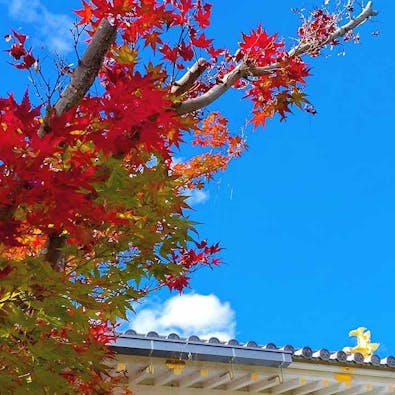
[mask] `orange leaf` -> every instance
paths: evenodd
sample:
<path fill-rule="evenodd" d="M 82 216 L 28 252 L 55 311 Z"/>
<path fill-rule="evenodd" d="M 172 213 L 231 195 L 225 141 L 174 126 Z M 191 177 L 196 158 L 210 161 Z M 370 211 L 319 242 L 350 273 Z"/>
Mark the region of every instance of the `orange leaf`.
<path fill-rule="evenodd" d="M 77 24 L 81 25 L 84 24 L 89 24 L 91 20 L 92 16 L 92 6 L 84 1 L 85 0 L 82 0 L 83 8 L 84 9 L 78 10 L 74 10 L 74 13 L 81 17 L 81 21 Z"/>

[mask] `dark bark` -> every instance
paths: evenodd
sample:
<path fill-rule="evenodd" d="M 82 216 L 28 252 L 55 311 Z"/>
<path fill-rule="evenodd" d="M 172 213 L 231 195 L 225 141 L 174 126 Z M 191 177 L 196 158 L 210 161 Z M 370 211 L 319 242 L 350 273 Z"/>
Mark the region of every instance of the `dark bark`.
<path fill-rule="evenodd" d="M 116 37 L 117 28 L 106 20 L 102 20 L 93 36 L 91 41 L 73 73 L 70 82 L 60 96 L 54 106 L 50 108 L 46 115 L 42 126 L 38 132 L 39 137 L 43 137 L 51 131 L 49 121 L 53 110 L 55 111 L 55 115 L 59 117 L 81 101 L 94 82 L 102 66 L 105 56 L 111 47 Z M 57 234 L 51 234 L 48 239 L 46 249 L 46 259 L 56 271 L 64 271 L 65 267 L 65 258 L 62 253 L 62 249 L 65 245 L 66 241 L 66 236 Z"/>

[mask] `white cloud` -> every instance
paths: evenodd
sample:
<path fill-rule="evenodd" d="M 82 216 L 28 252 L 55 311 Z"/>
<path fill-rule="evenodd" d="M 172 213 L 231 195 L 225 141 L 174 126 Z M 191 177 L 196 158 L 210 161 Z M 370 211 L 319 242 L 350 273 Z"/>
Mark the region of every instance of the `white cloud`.
<path fill-rule="evenodd" d="M 223 341 L 231 339 L 235 336 L 235 313 L 228 302 L 221 302 L 217 296 L 212 294 L 206 295 L 193 293 L 189 294 L 183 294 L 171 297 L 162 303 L 153 305 L 147 308 L 143 308 L 134 315 L 129 318 L 129 327 L 140 333 L 146 333 L 150 331 L 154 331 L 165 335 L 174 332 L 178 334 L 182 337 L 187 337 L 191 335 L 196 335 L 203 339 L 207 339 L 211 337 L 216 337 Z"/>
<path fill-rule="evenodd" d="M 8 13 L 10 18 L 20 22 L 34 25 L 35 30 L 34 34 L 34 38 L 40 41 L 41 44 L 47 47 L 51 50 L 63 54 L 71 51 L 73 47 L 73 38 L 70 32 L 73 24 L 73 19 L 68 15 L 50 12 L 48 8 L 41 3 L 40 0 L 32 0 L 28 1 L 22 0 L 0 0 L 0 3 L 8 6 Z"/>
<path fill-rule="evenodd" d="M 203 190 L 200 190 L 195 189 L 191 190 L 186 190 L 186 195 L 188 195 L 187 203 L 192 206 L 197 204 L 201 204 L 206 202 L 209 198 L 209 193 Z"/>
<path fill-rule="evenodd" d="M 8 9 L 9 15 L 12 19 L 23 21 L 27 23 L 32 23 L 37 22 L 38 16 L 41 6 L 39 0 L 33 0 L 29 1 L 29 5 L 27 6 L 25 0 L 10 0 L 12 1 L 4 2 L 4 4 L 8 4 Z"/>

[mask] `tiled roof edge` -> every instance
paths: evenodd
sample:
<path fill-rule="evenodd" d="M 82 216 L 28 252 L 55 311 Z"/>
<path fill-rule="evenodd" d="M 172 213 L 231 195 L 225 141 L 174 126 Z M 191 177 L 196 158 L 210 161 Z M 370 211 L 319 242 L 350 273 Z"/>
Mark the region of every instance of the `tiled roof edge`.
<path fill-rule="evenodd" d="M 120 354 L 131 355 L 159 357 L 173 359 L 177 359 L 218 362 L 254 365 L 276 367 L 287 367 L 292 361 L 291 352 L 287 350 L 281 350 L 277 349 L 260 347 L 255 344 L 242 345 L 235 341 L 230 341 L 225 344 L 221 342 L 216 338 L 212 338 L 208 341 L 202 341 L 197 336 L 192 336 L 186 340 L 173 333 L 168 336 L 160 336 L 155 332 L 150 332 L 146 335 L 142 335 L 130 330 L 120 336 L 110 346 L 114 351 Z"/>
<path fill-rule="evenodd" d="M 395 357 L 389 356 L 382 358 L 375 354 L 366 358 L 360 353 L 349 354 L 343 351 L 330 351 L 324 348 L 317 350 L 313 350 L 309 347 L 297 348 L 291 345 L 286 345 L 278 348 L 274 343 L 259 345 L 253 341 L 242 343 L 235 339 L 224 342 L 215 337 L 205 340 L 194 335 L 184 339 L 174 332 L 164 337 L 153 331 L 141 335 L 130 329 L 118 337 L 117 341 L 111 345 L 114 350 L 122 354 L 143 355 L 160 356 L 168 358 L 180 358 L 199 360 L 209 360 L 223 362 L 243 363 L 266 366 L 279 366 L 286 367 L 293 361 L 299 361 L 321 362 L 381 368 L 388 368 L 395 369 Z"/>

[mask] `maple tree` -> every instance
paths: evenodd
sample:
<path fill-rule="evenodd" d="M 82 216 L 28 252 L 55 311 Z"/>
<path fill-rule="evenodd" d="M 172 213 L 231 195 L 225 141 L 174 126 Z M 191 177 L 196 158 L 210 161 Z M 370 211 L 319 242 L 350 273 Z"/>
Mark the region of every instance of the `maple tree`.
<path fill-rule="evenodd" d="M 0 149 L 0 386 L 2 393 L 93 394 L 110 392 L 120 379 L 111 375 L 105 361 L 114 357 L 107 345 L 115 336 L 116 319 L 125 317 L 134 302 L 161 285 L 180 291 L 188 284 L 190 273 L 202 265 L 214 266 L 218 264 L 219 245 L 197 240 L 193 223 L 188 217 L 187 191 L 201 188 L 219 171 L 225 170 L 230 160 L 241 155 L 246 146 L 243 137 L 229 133 L 226 116 L 203 110 L 231 88 L 243 89 L 252 106 L 250 121 L 255 129 L 277 114 L 284 120 L 293 105 L 314 114 L 314 107 L 307 101 L 304 87 L 309 71 L 305 56 L 317 56 L 327 47 L 359 38 L 352 30 L 375 14 L 370 1 L 357 13 L 351 2 L 333 12 L 318 8 L 302 20 L 296 44 L 289 50 L 277 34 L 270 35 L 260 25 L 247 34 L 243 33 L 236 53 L 216 47 L 204 30 L 210 25 L 212 5 L 202 0 L 83 0 L 81 9 L 74 12 L 90 38 L 76 68 L 70 72 L 70 81 L 57 98 L 51 95 L 43 103 L 32 105 L 28 90 L 19 104 L 11 94 L 0 99 L 0 131 L 2 138 Z M 40 64 L 32 49 L 27 48 L 27 35 L 13 31 L 6 37 L 13 66 L 34 73 L 40 72 Z M 195 149 L 195 154 L 181 162 L 173 160 L 176 151 L 185 144 Z M 100 82 L 99 94 L 90 89 L 95 80 Z M 184 74 L 175 81 L 175 69 Z"/>

